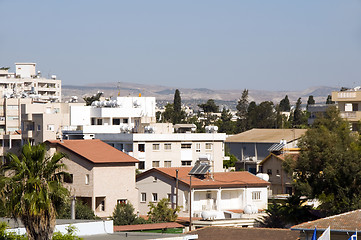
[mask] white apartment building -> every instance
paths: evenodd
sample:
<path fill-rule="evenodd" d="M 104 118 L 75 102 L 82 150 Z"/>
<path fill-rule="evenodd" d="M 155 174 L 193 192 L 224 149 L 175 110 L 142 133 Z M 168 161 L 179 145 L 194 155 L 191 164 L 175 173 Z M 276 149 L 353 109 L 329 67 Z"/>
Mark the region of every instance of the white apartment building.
<path fill-rule="evenodd" d="M 94 138 L 94 133 L 114 133 L 135 132 L 139 132 L 141 129 L 141 124 L 149 124 L 155 121 L 155 97 L 117 97 L 107 101 L 97 101 L 93 102 L 92 106 L 71 106 L 70 111 L 70 127 L 64 129 L 65 134 L 72 135 L 70 138 L 74 139 L 76 135 L 81 136 L 78 138 L 90 139 Z"/>
<path fill-rule="evenodd" d="M 226 138 L 226 134 L 220 133 L 191 133 L 193 126 L 176 126 L 178 133 L 174 133 L 173 124 L 161 124 L 155 123 L 155 97 L 117 97 L 109 101 L 95 102 L 90 106 L 72 106 L 70 109 L 70 126 L 63 129 L 63 139 L 99 139 L 132 156 L 139 160 L 138 169 L 145 170 L 155 167 L 168 167 L 191 166 L 201 157 L 205 157 L 211 161 L 213 171 L 222 171 L 223 167 L 224 147 L 224 142 Z M 180 127 L 186 130 L 181 132 Z"/>
<path fill-rule="evenodd" d="M 0 69 L 0 96 L 7 98 L 24 98 L 29 97 L 35 100 L 40 101 L 46 101 L 61 102 L 61 80 L 56 79 L 56 76 L 52 74 L 51 79 L 43 78 L 40 71 L 36 72 L 36 63 L 15 63 L 16 69 L 15 73 L 11 73 L 5 68 Z"/>
<path fill-rule="evenodd" d="M 212 167 L 211 171 L 218 172 L 223 171 L 224 148 L 224 144 L 226 137 L 226 133 L 132 133 L 126 134 L 95 134 L 95 138 L 99 139 L 132 156 L 139 160 L 138 170 L 147 170 L 156 167 L 170 167 L 193 166 L 199 158 L 206 158 L 209 160 Z"/>

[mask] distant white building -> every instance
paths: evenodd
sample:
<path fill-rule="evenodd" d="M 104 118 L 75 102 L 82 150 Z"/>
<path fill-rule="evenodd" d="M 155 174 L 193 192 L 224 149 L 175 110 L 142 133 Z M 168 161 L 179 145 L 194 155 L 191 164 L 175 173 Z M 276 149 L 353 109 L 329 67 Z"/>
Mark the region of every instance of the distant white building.
<path fill-rule="evenodd" d="M 92 106 L 72 106 L 70 109 L 70 127 L 64 130 L 65 134 L 72 138 L 70 135 L 74 136 L 76 135 L 81 137 L 79 138 L 90 139 L 94 138 L 94 133 L 115 133 L 136 132 L 140 131 L 141 124 L 148 124 L 155 121 L 155 97 L 117 97 L 107 101 L 97 101 L 93 102 Z"/>
<path fill-rule="evenodd" d="M 36 63 L 15 63 L 16 67 L 16 72 L 14 73 L 9 72 L 8 69 L 4 68 L 0 69 L 0 96 L 6 98 L 24 98 L 29 97 L 35 100 L 40 101 L 46 101 L 61 102 L 61 80 L 58 80 L 55 75 L 51 75 L 51 79 L 43 78 L 40 71 L 36 72 Z"/>
<path fill-rule="evenodd" d="M 70 126 L 63 129 L 63 139 L 99 139 L 132 156 L 139 160 L 138 169 L 145 170 L 155 167 L 168 167 L 191 166 L 198 160 L 200 156 L 205 156 L 212 162 L 212 171 L 222 171 L 223 167 L 224 147 L 224 142 L 226 138 L 226 134 L 222 133 L 217 133 L 215 128 L 209 128 L 209 133 L 193 133 L 196 125 L 188 124 L 173 125 L 169 123 L 155 123 L 155 97 L 118 97 L 107 101 L 101 101 L 95 102 L 90 106 L 72 106 L 70 109 Z"/>

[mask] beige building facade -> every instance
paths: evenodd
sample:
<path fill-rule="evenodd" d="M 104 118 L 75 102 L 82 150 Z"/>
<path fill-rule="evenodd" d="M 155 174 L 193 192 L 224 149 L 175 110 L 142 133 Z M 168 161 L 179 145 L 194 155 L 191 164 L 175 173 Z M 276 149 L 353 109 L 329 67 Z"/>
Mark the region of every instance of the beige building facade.
<path fill-rule="evenodd" d="M 354 130 L 359 130 L 359 123 L 358 123 L 361 119 L 361 89 L 359 88 L 354 88 L 356 89 L 351 89 L 343 91 L 336 91 L 332 92 L 332 101 L 335 101 L 340 112 L 342 118 L 343 118 L 350 122 L 353 131 Z"/>
<path fill-rule="evenodd" d="M 129 202 L 133 205 L 135 209 L 138 209 L 138 192 L 135 185 L 135 173 L 137 160 L 99 140 L 65 140 L 63 141 L 47 141 L 49 148 L 49 153 L 52 154 L 56 151 L 65 153 L 66 157 L 63 161 L 67 167 L 67 172 L 71 173 L 71 178 L 66 180 L 66 187 L 70 190 L 70 194 L 88 205 L 95 213 L 98 217 L 107 217 L 111 216 L 117 203 L 124 203 Z"/>

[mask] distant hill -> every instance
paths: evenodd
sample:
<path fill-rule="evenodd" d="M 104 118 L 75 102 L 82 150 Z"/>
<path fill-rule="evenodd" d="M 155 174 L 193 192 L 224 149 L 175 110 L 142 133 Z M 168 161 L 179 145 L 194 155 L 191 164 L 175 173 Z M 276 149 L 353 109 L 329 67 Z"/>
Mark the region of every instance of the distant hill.
<path fill-rule="evenodd" d="M 164 86 L 140 84 L 133 83 L 121 82 L 119 83 L 103 83 L 81 86 L 63 85 L 62 88 L 63 99 L 67 100 L 71 98 L 71 96 L 77 96 L 81 101 L 83 97 L 93 95 L 99 91 L 104 92 L 105 97 L 116 96 L 137 96 L 139 95 L 156 97 L 158 103 L 172 102 L 176 88 Z M 250 101 L 255 101 L 258 103 L 264 101 L 272 101 L 276 104 L 287 95 L 292 103 L 295 103 L 300 96 L 303 103 L 307 103 L 308 96 L 313 95 L 316 103 L 324 103 L 328 95 L 333 91 L 340 90 L 336 88 L 324 86 L 319 86 L 297 91 L 269 91 L 249 89 L 249 93 Z M 211 98 L 215 100 L 218 105 L 227 106 L 233 109 L 235 106 L 243 91 L 243 89 L 222 90 L 216 90 L 204 88 L 197 88 L 193 89 L 189 88 L 178 88 L 181 93 L 182 102 L 186 104 L 195 106 L 206 101 Z"/>

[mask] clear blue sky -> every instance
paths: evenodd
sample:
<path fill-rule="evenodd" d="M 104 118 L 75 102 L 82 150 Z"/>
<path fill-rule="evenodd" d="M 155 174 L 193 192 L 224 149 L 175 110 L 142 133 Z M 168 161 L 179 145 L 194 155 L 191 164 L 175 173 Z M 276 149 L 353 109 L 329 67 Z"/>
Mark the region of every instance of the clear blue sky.
<path fill-rule="evenodd" d="M 105 82 L 121 82 L 149 83 L 174 87 L 224 89 L 242 89 L 299 90 L 314 86 L 324 85 L 337 87 L 361 85 L 361 0 L 304 0 L 300 1 L 280 0 L 217 1 L 209 0 L 188 1 L 150 0 L 139 1 L 45 0 L 0 0 L 0 66 L 9 66 L 14 70 L 14 62 L 36 62 L 39 70 L 46 74 L 56 74 L 67 85 L 81 85 Z"/>

